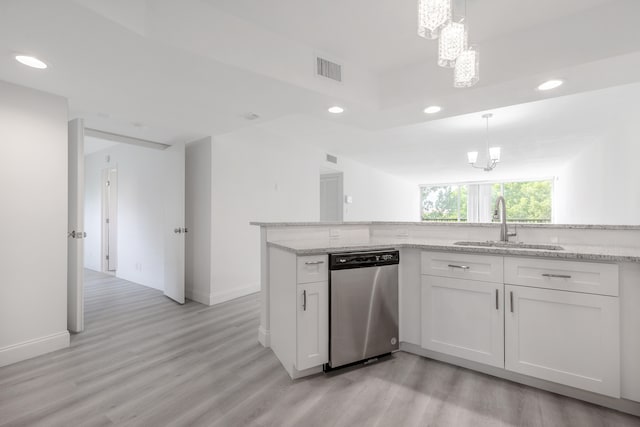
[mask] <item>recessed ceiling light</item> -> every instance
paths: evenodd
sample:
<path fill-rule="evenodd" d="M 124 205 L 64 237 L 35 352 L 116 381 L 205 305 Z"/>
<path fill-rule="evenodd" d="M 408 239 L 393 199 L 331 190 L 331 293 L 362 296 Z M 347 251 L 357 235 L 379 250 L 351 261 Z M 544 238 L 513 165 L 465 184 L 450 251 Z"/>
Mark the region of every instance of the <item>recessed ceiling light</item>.
<path fill-rule="evenodd" d="M 19 62 L 30 67 L 40 69 L 45 69 L 47 68 L 47 64 L 40 60 L 34 57 L 22 55 L 17 55 L 16 54 L 15 59 Z"/>
<path fill-rule="evenodd" d="M 424 109 L 424 113 L 429 114 L 434 114 L 440 112 L 442 108 L 439 106 L 430 106 Z"/>
<path fill-rule="evenodd" d="M 554 79 L 553 80 L 549 80 L 539 85 L 537 89 L 543 91 L 550 90 L 558 87 L 562 85 L 564 81 L 560 80 Z"/>
<path fill-rule="evenodd" d="M 250 121 L 258 119 L 260 116 L 257 114 L 252 112 L 248 112 L 243 115 L 243 116 L 245 119 Z"/>
<path fill-rule="evenodd" d="M 338 106 L 333 106 L 329 108 L 328 111 L 329 112 L 333 114 L 339 114 L 344 112 L 344 110 L 342 107 Z"/>

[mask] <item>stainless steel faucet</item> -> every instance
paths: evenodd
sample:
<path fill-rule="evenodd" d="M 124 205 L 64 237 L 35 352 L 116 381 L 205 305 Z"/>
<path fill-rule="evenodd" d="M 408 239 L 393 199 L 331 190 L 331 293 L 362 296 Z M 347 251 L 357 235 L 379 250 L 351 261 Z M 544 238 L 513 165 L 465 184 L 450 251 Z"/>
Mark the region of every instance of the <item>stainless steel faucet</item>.
<path fill-rule="evenodd" d="M 499 196 L 496 201 L 494 213 L 494 219 L 500 219 L 501 223 L 500 236 L 500 241 L 504 242 L 508 242 L 510 236 L 515 236 L 517 233 L 509 233 L 508 231 L 506 213 L 506 204 L 505 200 L 503 196 Z"/>

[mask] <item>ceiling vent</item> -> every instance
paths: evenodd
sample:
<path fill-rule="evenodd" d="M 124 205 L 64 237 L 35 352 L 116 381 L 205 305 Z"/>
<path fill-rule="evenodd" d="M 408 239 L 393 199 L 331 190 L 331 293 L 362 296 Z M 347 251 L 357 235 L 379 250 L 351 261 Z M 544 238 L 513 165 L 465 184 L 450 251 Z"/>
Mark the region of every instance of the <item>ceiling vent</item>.
<path fill-rule="evenodd" d="M 321 76 L 340 82 L 342 81 L 341 72 L 341 65 L 320 57 L 317 57 L 317 75 Z"/>
<path fill-rule="evenodd" d="M 336 156 L 328 154 L 326 154 L 326 161 L 332 163 L 337 164 L 338 162 L 338 160 Z"/>

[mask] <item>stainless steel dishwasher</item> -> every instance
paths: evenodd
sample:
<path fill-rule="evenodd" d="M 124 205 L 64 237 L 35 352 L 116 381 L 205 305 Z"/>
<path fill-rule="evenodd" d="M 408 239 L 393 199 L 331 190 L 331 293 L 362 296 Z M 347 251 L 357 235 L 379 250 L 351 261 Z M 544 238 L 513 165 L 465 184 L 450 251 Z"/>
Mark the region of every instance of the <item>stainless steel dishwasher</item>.
<path fill-rule="evenodd" d="M 330 292 L 330 352 L 327 370 L 374 358 L 391 352 L 399 348 L 398 337 L 398 275 L 399 251 L 390 249 L 371 252 L 358 252 L 330 254 L 329 260 L 330 278 L 329 286 Z"/>

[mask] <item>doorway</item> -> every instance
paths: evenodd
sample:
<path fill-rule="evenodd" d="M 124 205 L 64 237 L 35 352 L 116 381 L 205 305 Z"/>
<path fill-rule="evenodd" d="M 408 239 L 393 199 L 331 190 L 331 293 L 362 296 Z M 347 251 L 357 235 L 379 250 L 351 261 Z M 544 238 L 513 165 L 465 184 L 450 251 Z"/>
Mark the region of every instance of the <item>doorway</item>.
<path fill-rule="evenodd" d="M 327 222 L 343 222 L 343 172 L 332 172 L 330 173 L 320 173 L 320 221 Z"/>
<path fill-rule="evenodd" d="M 117 269 L 118 251 L 117 252 L 118 211 L 117 207 L 118 199 L 118 172 L 116 167 L 111 167 L 102 169 L 102 206 L 101 210 L 102 214 L 102 238 L 101 240 L 102 254 L 101 258 L 102 262 L 102 270 L 104 273 L 115 274 Z"/>
<path fill-rule="evenodd" d="M 67 295 L 68 329 L 73 332 L 81 332 L 84 328 L 84 267 L 101 274 L 106 273 L 161 291 L 168 297 L 181 304 L 185 303 L 184 292 L 184 191 L 185 164 L 184 143 L 167 144 L 86 128 L 81 118 L 69 122 L 69 198 L 69 233 L 67 277 L 68 291 Z"/>

